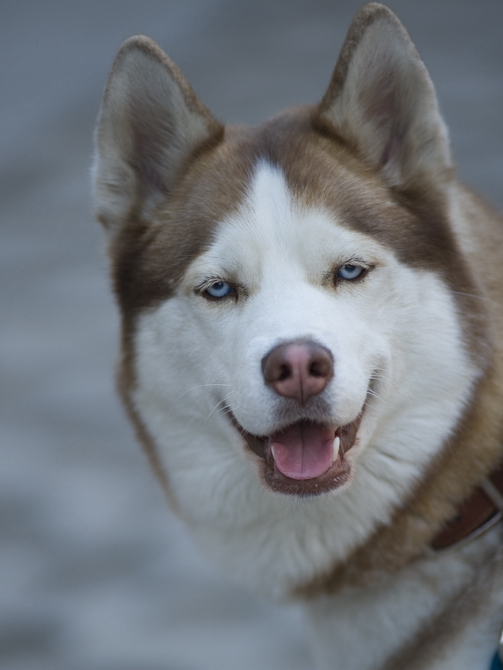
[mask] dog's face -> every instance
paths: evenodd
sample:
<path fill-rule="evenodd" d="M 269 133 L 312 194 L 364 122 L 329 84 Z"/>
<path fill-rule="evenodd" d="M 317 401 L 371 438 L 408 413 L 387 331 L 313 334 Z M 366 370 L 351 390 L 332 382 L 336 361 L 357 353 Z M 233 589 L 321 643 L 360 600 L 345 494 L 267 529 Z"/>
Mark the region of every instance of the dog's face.
<path fill-rule="evenodd" d="M 441 278 L 424 261 L 425 236 L 422 222 L 390 198 L 389 189 L 370 172 L 345 161 L 345 149 L 330 149 L 330 157 L 324 156 L 323 140 L 296 137 L 298 159 L 282 165 L 252 159 L 257 138 L 243 138 L 236 134 L 212 154 L 203 170 L 188 171 L 182 192 L 193 203 L 185 224 L 184 238 L 201 236 L 201 227 L 206 229 L 203 247 L 189 256 L 172 293 L 138 318 L 136 354 L 139 389 L 135 395 L 143 415 L 151 413 L 150 426 L 160 422 L 160 433 L 175 434 L 171 469 L 190 465 L 193 473 L 211 452 L 215 471 L 222 454 L 245 461 L 259 484 L 277 493 L 310 496 L 343 489 L 351 483 L 357 456 L 385 424 L 388 430 L 398 406 L 408 406 L 417 395 L 425 402 L 418 412 L 432 411 L 432 430 L 443 430 L 443 415 L 451 416 L 452 392 L 466 368 L 454 302 Z M 166 277 L 172 277 L 179 244 L 164 235 L 179 207 L 169 205 L 160 216 L 167 222 L 150 231 L 152 252 L 145 255 L 139 273 L 155 277 L 159 263 L 165 264 Z M 398 226 L 407 231 L 407 240 L 393 245 L 390 234 Z M 211 192 L 215 208 L 210 221 L 202 194 Z M 279 128 L 274 132 L 279 152 L 285 141 Z M 399 436 L 402 445 L 412 438 L 407 432 Z M 368 232 L 378 226 L 381 238 Z"/>
<path fill-rule="evenodd" d="M 449 216 L 452 168 L 444 129 L 428 77 L 403 28 L 386 8 L 371 4 L 355 23 L 322 104 L 289 112 L 256 129 L 224 129 L 199 102 L 176 68 L 154 44 L 140 37 L 126 44 L 118 57 L 107 89 L 98 132 L 99 159 L 96 168 L 100 217 L 110 232 L 115 288 L 123 314 L 125 390 L 130 409 L 159 448 L 178 498 L 197 498 L 198 482 L 212 480 L 209 491 L 237 488 L 306 497 L 346 490 L 354 479 L 356 458 L 368 451 L 367 466 L 380 454 L 382 475 L 406 488 L 452 431 L 477 375 L 475 362 L 476 334 L 459 314 L 472 288 L 454 241 Z"/>
<path fill-rule="evenodd" d="M 391 269 L 398 265 L 392 254 L 370 238 L 343 226 L 343 214 L 310 206 L 293 196 L 280 169 L 259 162 L 240 207 L 223 218 L 215 228 L 210 246 L 189 264 L 173 297 L 160 308 L 156 318 L 148 316 L 149 326 L 159 333 L 158 352 L 148 354 L 157 361 L 176 352 L 176 370 L 156 370 L 166 383 L 167 406 L 176 414 L 178 404 L 199 403 L 202 395 L 210 401 L 209 416 L 201 415 L 203 425 L 223 418 L 236 428 L 237 443 L 259 466 L 260 475 L 268 488 L 287 493 L 316 494 L 347 484 L 350 473 L 349 451 L 354 448 L 364 409 L 389 375 L 390 328 L 386 318 L 397 302 L 408 304 L 405 286 L 399 287 Z M 405 270 L 399 279 L 415 293 Z M 197 383 L 187 382 L 191 371 Z"/>

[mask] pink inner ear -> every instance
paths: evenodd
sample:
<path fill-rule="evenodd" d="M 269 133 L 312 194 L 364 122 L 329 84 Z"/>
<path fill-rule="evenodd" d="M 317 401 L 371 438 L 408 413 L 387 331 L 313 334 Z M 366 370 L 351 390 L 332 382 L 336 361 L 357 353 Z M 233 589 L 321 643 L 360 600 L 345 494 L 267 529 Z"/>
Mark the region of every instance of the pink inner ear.
<path fill-rule="evenodd" d="M 365 117 L 374 126 L 377 140 L 382 142 L 384 146 L 378 165 L 382 167 L 386 165 L 396 153 L 400 142 L 397 130 L 405 125 L 403 116 L 406 112 L 405 106 L 400 102 L 400 88 L 402 84 L 399 73 L 393 64 L 378 59 L 369 72 L 369 82 L 359 82 L 365 88 L 360 95 L 360 103 L 364 108 Z"/>

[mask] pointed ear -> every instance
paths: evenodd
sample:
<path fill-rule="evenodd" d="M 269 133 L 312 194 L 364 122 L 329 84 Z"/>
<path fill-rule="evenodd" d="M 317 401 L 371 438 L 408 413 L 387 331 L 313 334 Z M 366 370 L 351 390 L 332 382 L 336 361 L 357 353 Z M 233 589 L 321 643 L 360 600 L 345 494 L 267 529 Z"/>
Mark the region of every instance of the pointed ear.
<path fill-rule="evenodd" d="M 389 185 L 405 189 L 424 183 L 425 179 L 435 185 L 442 183 L 452 175 L 452 164 L 446 128 L 440 115 L 433 85 L 427 71 L 406 31 L 393 13 L 383 5 L 372 3 L 362 8 L 351 25 L 327 92 L 317 111 L 317 121 L 333 130 L 375 169 L 379 170 Z"/>
<path fill-rule="evenodd" d="M 147 37 L 135 36 L 126 41 L 117 55 L 106 88 L 96 132 L 96 157 L 93 170 L 98 217 L 107 229 L 114 230 L 124 224 L 133 213 L 145 217 L 166 197 L 180 172 L 193 153 L 204 144 L 218 140 L 224 129 L 198 99 L 190 86 L 177 67 L 155 43 Z"/>

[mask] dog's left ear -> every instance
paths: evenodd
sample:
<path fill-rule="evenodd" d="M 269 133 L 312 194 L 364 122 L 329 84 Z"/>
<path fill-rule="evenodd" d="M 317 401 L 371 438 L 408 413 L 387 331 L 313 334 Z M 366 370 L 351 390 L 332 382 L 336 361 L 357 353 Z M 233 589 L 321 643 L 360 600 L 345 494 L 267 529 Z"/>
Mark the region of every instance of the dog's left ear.
<path fill-rule="evenodd" d="M 452 164 L 446 128 L 440 115 L 433 85 L 428 73 L 404 27 L 388 8 L 375 2 L 362 8 L 355 18 L 349 30 L 327 92 L 317 110 L 317 122 L 333 131 L 374 168 L 378 169 L 390 186 L 407 189 L 422 184 L 426 180 L 434 186 L 443 184 L 452 174 Z"/>

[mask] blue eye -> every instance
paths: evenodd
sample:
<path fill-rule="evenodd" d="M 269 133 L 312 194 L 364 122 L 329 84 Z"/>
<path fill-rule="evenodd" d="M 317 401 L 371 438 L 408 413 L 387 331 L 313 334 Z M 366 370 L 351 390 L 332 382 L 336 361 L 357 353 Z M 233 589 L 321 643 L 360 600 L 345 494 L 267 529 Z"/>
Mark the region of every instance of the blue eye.
<path fill-rule="evenodd" d="M 360 266 L 355 265 L 351 264 L 345 264 L 339 269 L 336 276 L 345 280 L 352 280 L 356 279 L 362 275 L 365 269 Z"/>
<path fill-rule="evenodd" d="M 225 282 L 220 281 L 216 282 L 207 288 L 205 292 L 209 297 L 220 299 L 218 298 L 223 298 L 234 292 L 234 290 L 229 284 Z"/>

